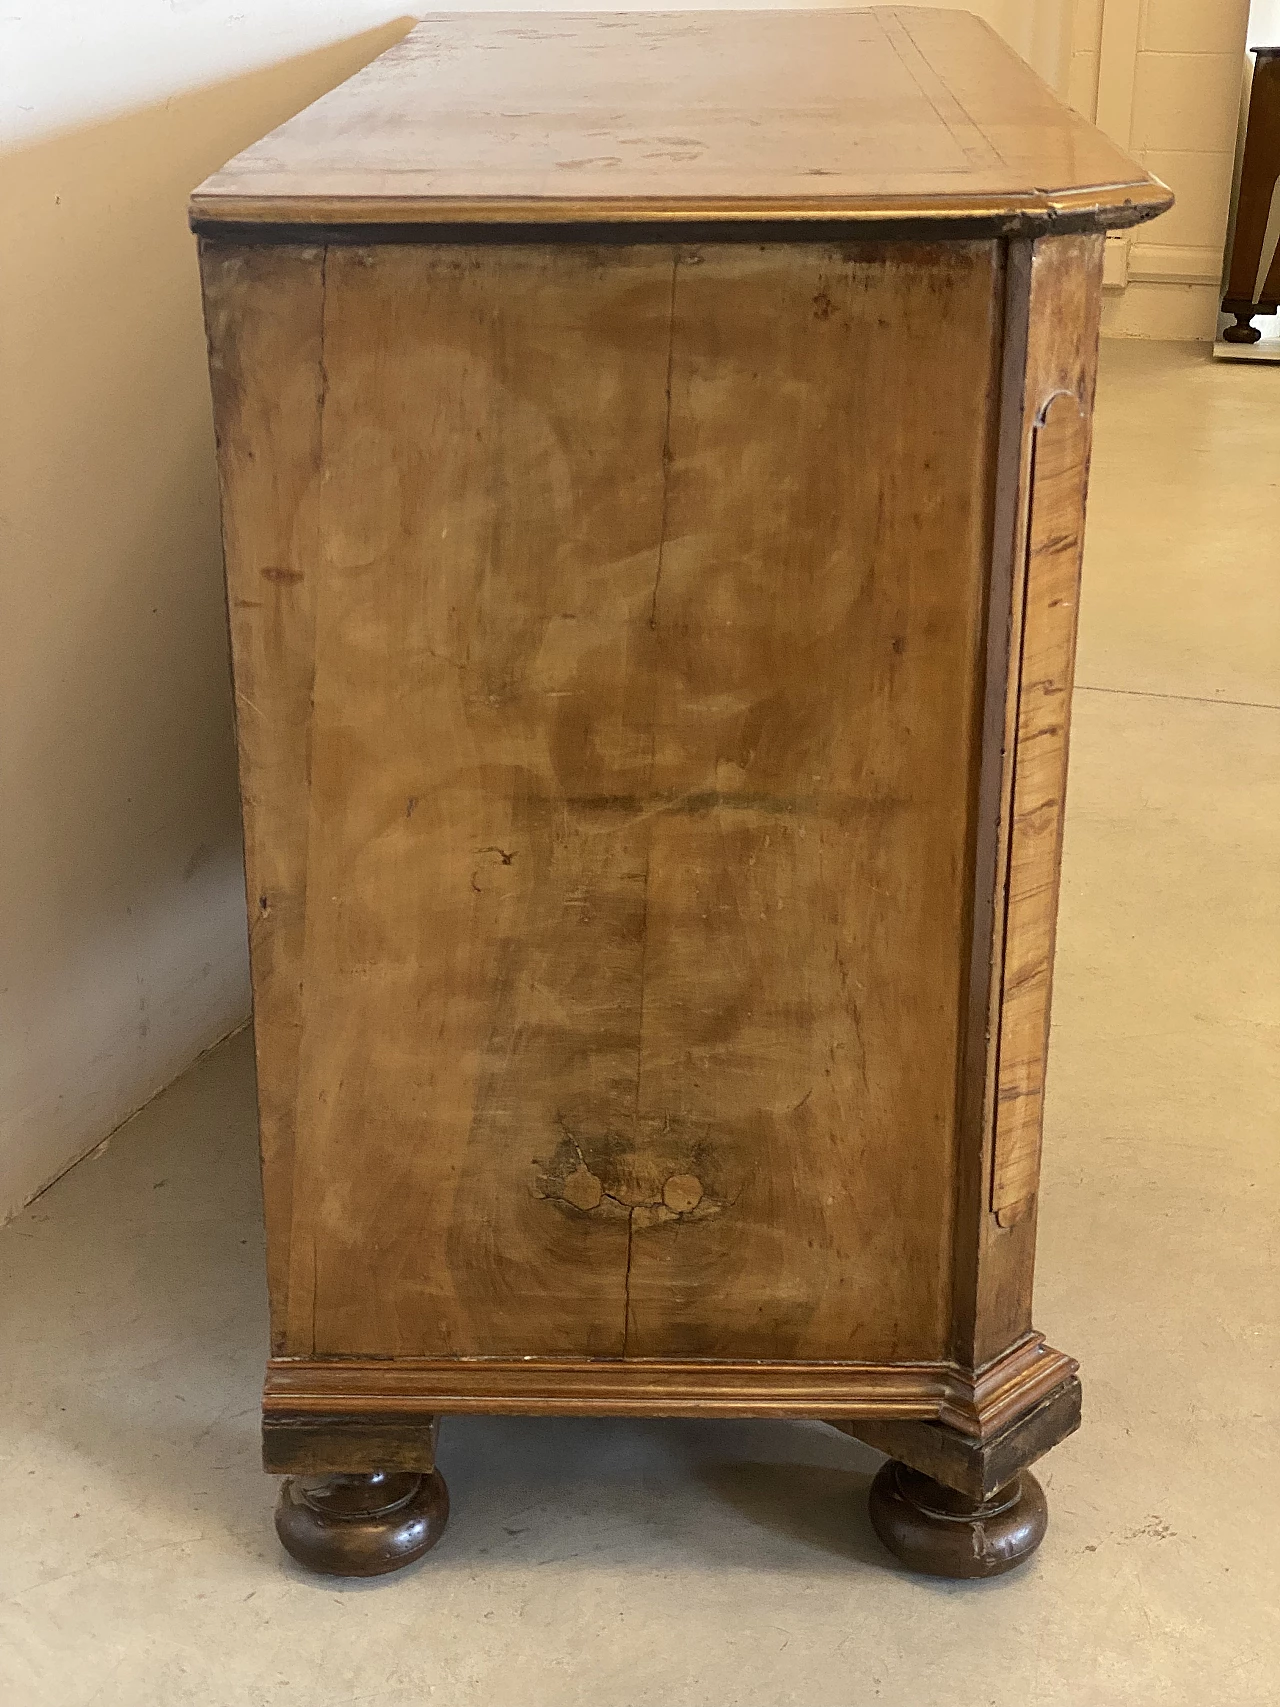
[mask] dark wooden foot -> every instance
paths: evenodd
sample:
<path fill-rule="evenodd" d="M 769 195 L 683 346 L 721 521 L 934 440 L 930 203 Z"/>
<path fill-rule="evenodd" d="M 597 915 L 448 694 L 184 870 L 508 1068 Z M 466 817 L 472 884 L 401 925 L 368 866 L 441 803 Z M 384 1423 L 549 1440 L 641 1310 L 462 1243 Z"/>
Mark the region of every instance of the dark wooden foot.
<path fill-rule="evenodd" d="M 884 1463 L 871 1485 L 869 1506 L 872 1523 L 881 1540 L 906 1566 L 925 1573 L 952 1578 L 981 1578 L 1005 1573 L 1027 1559 L 1041 1543 L 1047 1527 L 1047 1506 L 1041 1485 L 1025 1470 L 986 1499 L 977 1500 L 948 1488 L 895 1460 Z"/>
<path fill-rule="evenodd" d="M 1015 1476 L 1078 1428 L 1081 1415 L 1081 1386 L 1074 1374 L 1027 1412 L 992 1436 L 976 1438 L 940 1423 L 915 1421 L 834 1420 L 832 1425 L 976 1502 L 985 1501 L 1014 1480 Z"/>
<path fill-rule="evenodd" d="M 1229 343 L 1250 344 L 1258 342 L 1262 335 L 1260 330 L 1252 325 L 1252 314 L 1260 311 L 1256 308 L 1251 310 L 1227 310 L 1235 315 L 1235 324 L 1224 329 L 1222 334 L 1223 340 Z"/>
<path fill-rule="evenodd" d="M 289 1554 L 307 1568 L 333 1576 L 369 1577 L 396 1570 L 418 1559 L 439 1540 L 448 1518 L 448 1492 L 438 1470 L 423 1473 L 406 1471 L 287 1478 L 282 1486 L 275 1514 L 276 1531 Z"/>

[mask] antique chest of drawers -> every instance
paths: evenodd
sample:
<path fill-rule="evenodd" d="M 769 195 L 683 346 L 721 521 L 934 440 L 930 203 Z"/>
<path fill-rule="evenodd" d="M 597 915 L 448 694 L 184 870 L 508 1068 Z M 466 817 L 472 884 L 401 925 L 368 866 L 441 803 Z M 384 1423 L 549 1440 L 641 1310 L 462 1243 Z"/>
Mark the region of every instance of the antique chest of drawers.
<path fill-rule="evenodd" d="M 822 1417 L 891 1454 L 871 1493 L 877 1530 L 905 1560 L 944 1574 L 989 1574 L 1025 1558 L 1044 1533 L 1044 1497 L 1025 1467 L 1078 1422 L 1077 1366 L 1032 1329 L 1040 1129 L 1082 525 L 1105 231 L 1158 214 L 1169 194 L 1052 95 L 981 23 L 959 12 L 887 8 L 857 12 L 441 16 L 232 163 L 194 193 L 220 460 L 246 848 L 273 1345 L 263 1404 L 266 1468 L 288 1474 L 276 1520 L 286 1547 L 321 1570 L 371 1574 L 418 1556 L 444 1526 L 436 1421 L 457 1412 Z"/>

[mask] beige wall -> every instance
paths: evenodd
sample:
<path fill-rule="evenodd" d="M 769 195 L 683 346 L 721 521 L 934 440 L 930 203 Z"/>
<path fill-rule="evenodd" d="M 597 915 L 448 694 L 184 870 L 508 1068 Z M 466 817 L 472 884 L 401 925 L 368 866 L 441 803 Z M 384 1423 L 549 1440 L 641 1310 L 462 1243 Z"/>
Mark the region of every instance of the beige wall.
<path fill-rule="evenodd" d="M 215 482 L 194 247 L 183 213 L 188 189 L 228 156 L 357 67 L 402 32 L 395 5 L 255 5 L 194 8 L 165 0 L 113 0 L 111 7 L 47 0 L 0 44 L 6 80 L 0 303 L 0 785 L 0 1219 L 14 1210 L 248 1014 L 245 938 Z"/>
<path fill-rule="evenodd" d="M 1077 0 L 1068 81 L 1069 99 L 1175 190 L 1177 206 L 1155 223 L 1110 243 L 1104 331 L 1112 335 L 1212 339 L 1215 330 L 1234 162 L 1249 0 Z"/>

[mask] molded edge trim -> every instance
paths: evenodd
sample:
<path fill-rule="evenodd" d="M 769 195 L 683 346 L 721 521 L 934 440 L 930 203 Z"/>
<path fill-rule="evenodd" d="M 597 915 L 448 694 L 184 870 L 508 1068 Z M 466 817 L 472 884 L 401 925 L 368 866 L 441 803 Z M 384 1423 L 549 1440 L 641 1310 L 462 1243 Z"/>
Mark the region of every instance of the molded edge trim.
<path fill-rule="evenodd" d="M 502 231 L 501 241 L 580 240 L 580 230 L 622 229 L 628 241 L 670 241 L 686 227 L 711 229 L 720 240 L 758 240 L 759 231 L 782 228 L 783 240 L 795 240 L 796 227 L 870 228 L 882 235 L 1019 236 L 1128 227 L 1153 219 L 1173 204 L 1173 193 L 1157 179 L 1144 179 L 1058 194 L 1040 191 L 1028 196 L 932 198 L 916 202 L 881 199 L 844 203 L 830 199 L 703 198 L 561 199 L 538 197 L 486 198 L 247 195 L 197 190 L 189 201 L 189 224 L 200 235 L 244 238 L 244 227 L 272 233 L 272 241 L 316 241 L 315 232 L 351 232 L 348 241 L 479 241 L 481 231 Z"/>
<path fill-rule="evenodd" d="M 858 1363 L 794 1363 L 681 1359 L 487 1358 L 273 1358 L 268 1365 L 262 1409 L 267 1423 L 284 1427 L 318 1417 L 392 1421 L 419 1428 L 423 1417 L 451 1413 L 555 1415 L 774 1416 L 937 1420 L 973 1439 L 996 1433 L 1076 1372 L 1076 1363 L 1031 1333 L 979 1372 L 969 1372 L 946 1362 Z"/>

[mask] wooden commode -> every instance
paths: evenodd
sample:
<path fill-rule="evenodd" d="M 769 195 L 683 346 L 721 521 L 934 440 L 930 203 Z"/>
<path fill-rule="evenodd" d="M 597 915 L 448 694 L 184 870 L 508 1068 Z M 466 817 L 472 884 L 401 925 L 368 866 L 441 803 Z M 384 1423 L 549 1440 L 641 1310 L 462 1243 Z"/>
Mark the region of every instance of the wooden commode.
<path fill-rule="evenodd" d="M 289 1551 L 322 1570 L 369 1575 L 417 1557 L 445 1524 L 435 1425 L 454 1413 L 821 1417 L 891 1454 L 871 1492 L 877 1531 L 904 1560 L 945 1575 L 993 1574 L 1029 1555 L 1045 1530 L 1044 1496 L 1025 1466 L 1078 1424 L 1077 1365 L 1032 1329 L 1031 1301 L 1044 1066 L 1104 231 L 1160 213 L 1170 194 L 1058 101 L 982 23 L 962 13 L 889 7 L 854 11 L 436 17 L 195 191 L 219 452 L 245 830 L 273 1343 L 264 1399 L 265 1466 L 288 1475 L 276 1520 Z"/>

